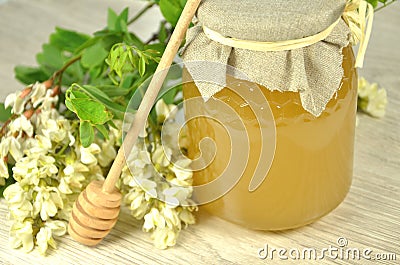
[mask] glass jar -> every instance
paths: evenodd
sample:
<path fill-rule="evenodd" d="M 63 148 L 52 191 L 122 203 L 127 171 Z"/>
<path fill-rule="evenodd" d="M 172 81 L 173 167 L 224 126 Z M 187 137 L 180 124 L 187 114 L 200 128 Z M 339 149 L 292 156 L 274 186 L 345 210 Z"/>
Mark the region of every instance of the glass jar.
<path fill-rule="evenodd" d="M 207 211 L 226 220 L 254 229 L 265 230 L 277 230 L 294 228 L 308 224 L 322 217 L 337 207 L 344 199 L 349 190 L 352 181 L 354 138 L 357 96 L 357 75 L 354 65 L 353 49 L 349 46 L 343 49 L 343 64 L 344 74 L 340 88 L 327 105 L 322 115 L 316 117 L 304 110 L 301 103 L 299 93 L 272 91 L 265 88 L 260 88 L 271 109 L 276 128 L 276 150 L 270 169 L 264 181 L 255 191 L 250 192 L 248 187 L 257 166 L 258 157 L 260 153 L 259 147 L 261 142 L 269 139 L 260 139 L 257 130 L 263 121 L 255 123 L 256 118 L 249 107 L 236 93 L 239 89 L 247 89 L 244 81 L 231 78 L 227 86 L 206 102 L 193 101 L 187 100 L 196 97 L 200 97 L 199 91 L 188 72 L 184 70 L 184 80 L 183 93 L 185 101 L 185 115 L 189 117 L 205 114 L 213 116 L 224 115 L 213 103 L 216 99 L 225 103 L 235 110 L 245 125 L 250 143 L 248 163 L 239 181 L 228 193 L 216 200 L 201 206 Z M 217 151 L 211 163 L 205 168 L 194 172 L 195 185 L 209 183 L 222 174 L 228 162 L 230 148 L 242 148 L 238 146 L 229 146 L 229 136 L 220 124 L 211 119 L 199 118 L 188 121 L 187 126 L 190 141 L 188 151 L 191 158 L 199 157 L 199 144 L 201 140 L 208 137 L 214 141 Z"/>

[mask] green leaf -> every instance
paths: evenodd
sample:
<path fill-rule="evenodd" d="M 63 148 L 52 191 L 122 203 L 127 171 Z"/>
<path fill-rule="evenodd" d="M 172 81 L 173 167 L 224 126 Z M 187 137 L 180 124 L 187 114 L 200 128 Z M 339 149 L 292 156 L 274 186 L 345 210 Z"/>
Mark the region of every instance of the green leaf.
<path fill-rule="evenodd" d="M 103 37 L 101 42 L 104 48 L 109 51 L 115 44 L 122 42 L 123 38 L 121 37 L 119 33 L 112 33 Z"/>
<path fill-rule="evenodd" d="M 103 47 L 100 42 L 90 47 L 85 50 L 82 56 L 81 62 L 84 67 L 89 69 L 93 69 L 93 68 L 102 64 L 103 64 L 108 55 L 108 53 Z"/>
<path fill-rule="evenodd" d="M 9 177 L 5 180 L 5 184 L 4 186 L 0 186 L 0 198 L 3 198 L 4 197 L 4 193 L 3 195 L 5 189 L 12 184 L 16 182 L 14 178 L 13 179 L 13 175 L 12 166 L 10 165 L 8 165 L 8 169 Z"/>
<path fill-rule="evenodd" d="M 51 68 L 55 70 L 57 70 L 63 67 L 64 61 L 61 50 L 55 46 L 54 46 L 50 44 L 44 44 L 42 47 L 42 52 L 38 54 L 37 54 L 36 58 L 38 63 L 43 66 Z"/>
<path fill-rule="evenodd" d="M 172 104 L 179 90 L 182 83 L 182 69 L 174 67 L 174 71 L 169 71 L 165 79 L 162 87 L 159 92 L 155 102 L 159 101 L 161 98 L 165 99 L 168 104 Z M 146 92 L 152 78 L 148 78 L 144 81 L 140 82 L 140 86 L 136 89 L 130 101 L 129 106 L 130 111 L 133 110 L 137 110 L 143 97 Z"/>
<path fill-rule="evenodd" d="M 114 86 L 116 85 L 101 85 L 97 87 L 103 92 L 110 98 L 125 96 L 128 94 L 129 94 L 129 88 Z"/>
<path fill-rule="evenodd" d="M 143 41 L 136 35 L 130 32 L 126 32 L 124 40 L 128 45 L 135 46 L 139 49 L 143 49 L 144 45 Z"/>
<path fill-rule="evenodd" d="M 100 135 L 103 135 L 106 140 L 109 140 L 109 134 L 107 128 L 103 125 L 97 125 L 95 126 L 97 130 L 102 134 Z"/>
<path fill-rule="evenodd" d="M 77 115 L 81 120 L 85 121 L 89 121 L 93 124 L 103 124 L 112 119 L 112 114 L 107 111 L 104 105 L 91 99 L 87 99 L 80 98 L 72 100 L 70 101 L 73 105 Z"/>
<path fill-rule="evenodd" d="M 110 110 L 114 112 L 116 114 L 120 114 L 125 112 L 125 108 L 122 106 L 114 102 L 102 91 L 94 86 L 85 85 L 81 87 L 80 88 L 87 93 L 89 97 L 90 97 L 94 100 L 97 101 L 102 104 Z"/>
<path fill-rule="evenodd" d="M 182 8 L 184 8 L 186 4 L 187 0 L 180 0 L 180 4 Z"/>
<path fill-rule="evenodd" d="M 166 20 L 173 26 L 175 27 L 179 18 L 181 13 L 182 13 L 184 5 L 182 5 L 183 1 L 177 0 L 160 0 L 159 4 L 161 12 Z"/>
<path fill-rule="evenodd" d="M 65 29 L 64 29 L 57 27 L 56 32 L 50 35 L 50 44 L 62 50 L 64 50 L 72 53 L 91 38 L 88 35 Z"/>
<path fill-rule="evenodd" d="M 162 98 L 166 104 L 173 104 L 178 93 L 178 92 L 182 90 L 182 85 L 175 86 L 177 87 L 172 88 L 164 94 L 162 94 Z"/>
<path fill-rule="evenodd" d="M 117 14 L 110 8 L 109 7 L 108 11 L 107 26 L 110 31 L 115 31 L 116 29 L 116 22 L 118 18 Z"/>
<path fill-rule="evenodd" d="M 42 69 L 37 67 L 21 66 L 16 66 L 14 69 L 15 74 L 15 78 L 21 82 L 28 85 L 29 84 L 35 83 L 37 81 L 41 82 L 47 80 L 49 77 L 49 75 L 45 73 Z"/>
<path fill-rule="evenodd" d="M 146 60 L 144 56 L 141 56 L 139 60 L 138 69 L 140 75 L 143 76 L 146 70 Z"/>
<path fill-rule="evenodd" d="M 163 20 L 160 24 L 160 29 L 158 34 L 158 38 L 161 43 L 165 43 L 165 42 L 168 37 L 168 32 L 166 28 L 165 22 Z"/>
<path fill-rule="evenodd" d="M 70 86 L 71 83 L 76 82 L 83 80 L 85 75 L 85 70 L 82 66 L 79 61 L 77 61 L 67 68 L 66 72 L 65 70 L 63 77 L 63 81 L 64 79 L 69 82 L 65 83 L 63 82 L 66 86 Z M 70 79 L 74 80 L 71 82 Z"/>
<path fill-rule="evenodd" d="M 126 23 L 128 22 L 129 8 L 125 8 L 121 13 L 119 16 L 119 18 L 120 20 L 125 22 Z"/>
<path fill-rule="evenodd" d="M 0 122 L 4 122 L 3 123 L 7 121 L 11 116 L 11 108 L 9 108 L 5 109 L 4 103 L 0 103 Z"/>
<path fill-rule="evenodd" d="M 102 41 L 103 37 L 104 36 L 96 36 L 94 37 L 89 39 L 81 45 L 75 50 L 76 55 L 77 54 L 83 50 L 91 46 L 92 46 L 98 42 Z"/>
<path fill-rule="evenodd" d="M 85 121 L 82 121 L 80 124 L 80 139 L 83 147 L 87 148 L 88 147 L 93 143 L 95 135 L 94 136 L 94 131 L 92 126 L 89 122 Z"/>
<path fill-rule="evenodd" d="M 66 105 L 68 109 L 69 109 L 77 115 L 81 121 L 87 121 L 94 125 L 99 124 L 104 124 L 112 119 L 113 115 L 108 111 L 104 105 L 99 102 L 95 101 L 85 94 L 81 92 L 72 90 L 71 91 L 71 87 L 66 94 Z"/>
<path fill-rule="evenodd" d="M 377 7 L 378 3 L 378 0 L 367 0 L 367 2 L 371 4 L 374 8 Z"/>
<path fill-rule="evenodd" d="M 128 8 L 126 8 L 120 13 L 122 14 L 118 15 L 111 9 L 109 9 L 108 14 L 108 28 L 110 31 L 121 32 L 128 32 L 127 24 L 128 22 Z"/>
<path fill-rule="evenodd" d="M 149 55 L 156 56 L 156 57 L 160 56 L 164 53 L 166 46 L 166 44 L 162 43 L 152 43 L 154 44 L 145 45 L 144 48 L 149 54 Z M 154 61 L 154 58 L 153 59 Z"/>

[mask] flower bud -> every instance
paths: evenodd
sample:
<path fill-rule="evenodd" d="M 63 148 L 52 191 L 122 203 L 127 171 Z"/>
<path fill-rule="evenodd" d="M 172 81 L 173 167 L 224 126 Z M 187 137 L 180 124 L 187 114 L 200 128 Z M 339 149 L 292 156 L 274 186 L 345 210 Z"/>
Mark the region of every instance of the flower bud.
<path fill-rule="evenodd" d="M 53 79 L 51 79 L 44 81 L 43 84 L 46 88 L 47 89 L 51 88 L 53 85 Z"/>
<path fill-rule="evenodd" d="M 22 99 L 23 99 L 31 93 L 32 89 L 32 87 L 27 87 L 20 93 L 19 97 Z"/>

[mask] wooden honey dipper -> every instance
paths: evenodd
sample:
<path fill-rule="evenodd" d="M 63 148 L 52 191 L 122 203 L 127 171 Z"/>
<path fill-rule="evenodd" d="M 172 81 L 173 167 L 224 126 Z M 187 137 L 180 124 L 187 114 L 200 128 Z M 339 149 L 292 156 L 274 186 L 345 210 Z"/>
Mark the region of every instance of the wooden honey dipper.
<path fill-rule="evenodd" d="M 97 245 L 111 230 L 117 221 L 120 210 L 122 196 L 119 190 L 115 186 L 120 176 L 122 169 L 126 162 L 125 153 L 130 153 L 138 136 L 144 125 L 167 74 L 167 69 L 171 64 L 183 40 L 186 31 L 201 1 L 202 0 L 188 0 L 163 55 L 135 116 L 132 126 L 128 132 L 105 181 L 95 181 L 89 184 L 74 204 L 68 227 L 68 231 L 72 238 L 85 245 L 92 246 Z"/>

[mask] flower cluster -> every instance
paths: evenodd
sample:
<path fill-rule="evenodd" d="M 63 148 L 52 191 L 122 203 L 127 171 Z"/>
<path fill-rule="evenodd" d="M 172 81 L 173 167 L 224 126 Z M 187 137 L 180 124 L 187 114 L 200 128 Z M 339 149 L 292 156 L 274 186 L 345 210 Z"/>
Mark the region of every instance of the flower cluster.
<path fill-rule="evenodd" d="M 185 135 L 179 132 L 179 126 L 174 120 L 177 108 L 173 105 L 168 105 L 162 99 L 156 103 L 157 120 L 160 125 L 157 133 L 147 128 L 148 133 L 138 140 L 127 160 L 127 164 L 123 171 L 120 186 L 124 196 L 124 201 L 129 207 L 133 216 L 138 219 L 144 219 L 143 230 L 147 232 L 152 232 L 152 238 L 156 247 L 162 249 L 175 245 L 183 224 L 186 226 L 195 223 L 193 212 L 198 208 L 191 199 L 193 190 L 192 186 L 192 172 L 188 169 L 191 162 L 186 156 L 181 153 L 181 149 Z"/>
<path fill-rule="evenodd" d="M 78 132 L 78 121 L 65 119 L 54 106 L 58 103 L 57 87 L 52 88 L 51 82 L 33 84 L 22 91 L 8 95 L 5 103 L 6 107 L 12 107 L 13 118 L 5 125 L 0 143 L 0 184 L 4 184 L 4 179 L 11 177 L 7 168 L 11 167 L 12 175 L 16 182 L 5 189 L 4 196 L 8 204 L 10 218 L 12 222 L 10 230 L 10 243 L 12 247 L 17 248 L 21 247 L 27 252 L 32 250 L 35 244 L 43 255 L 49 246 L 56 248 L 56 244 L 53 236 L 61 236 L 65 234 L 68 219 L 74 202 L 79 194 L 92 179 L 103 179 L 103 171 L 108 166 L 115 156 L 115 144 L 119 134 L 116 129 L 107 143 L 99 139 L 88 148 L 82 147 L 77 136 Z"/>
<path fill-rule="evenodd" d="M 358 106 L 361 110 L 370 115 L 374 117 L 380 118 L 384 116 L 386 111 L 387 99 L 387 94 L 385 88 L 379 88 L 377 83 L 370 84 L 367 80 L 363 79 L 365 78 L 360 78 L 358 84 Z"/>
<path fill-rule="evenodd" d="M 79 139 L 79 120 L 65 118 L 55 107 L 58 103 L 58 88 L 47 82 L 33 84 L 22 91 L 8 95 L 5 105 L 12 108 L 13 115 L 3 127 L 0 140 L 0 185 L 4 185 L 6 179 L 11 177 L 16 181 L 5 189 L 4 196 L 9 208 L 9 216 L 12 222 L 10 229 L 10 245 L 15 248 L 22 248 L 29 253 L 36 245 L 40 253 L 44 254 L 49 246 L 56 249 L 56 242 L 54 238 L 65 235 L 68 220 L 74 203 L 78 196 L 91 181 L 103 179 L 116 155 L 116 149 L 122 145 L 122 130 L 110 128 L 108 140 L 98 136 L 89 147 L 84 148 Z M 161 99 L 156 106 L 158 117 L 156 126 L 148 124 L 127 160 L 119 186 L 124 195 L 124 200 L 135 218 L 144 220 L 143 231 L 152 232 L 152 238 L 156 246 L 163 249 L 174 245 L 182 227 L 195 223 L 193 212 L 198 209 L 191 200 L 192 192 L 192 173 L 188 171 L 190 160 L 183 155 L 177 142 L 185 139 L 185 135 L 179 133 L 179 126 L 174 120 L 175 106 L 166 104 Z M 122 121 L 114 120 L 115 127 L 123 128 Z"/>

